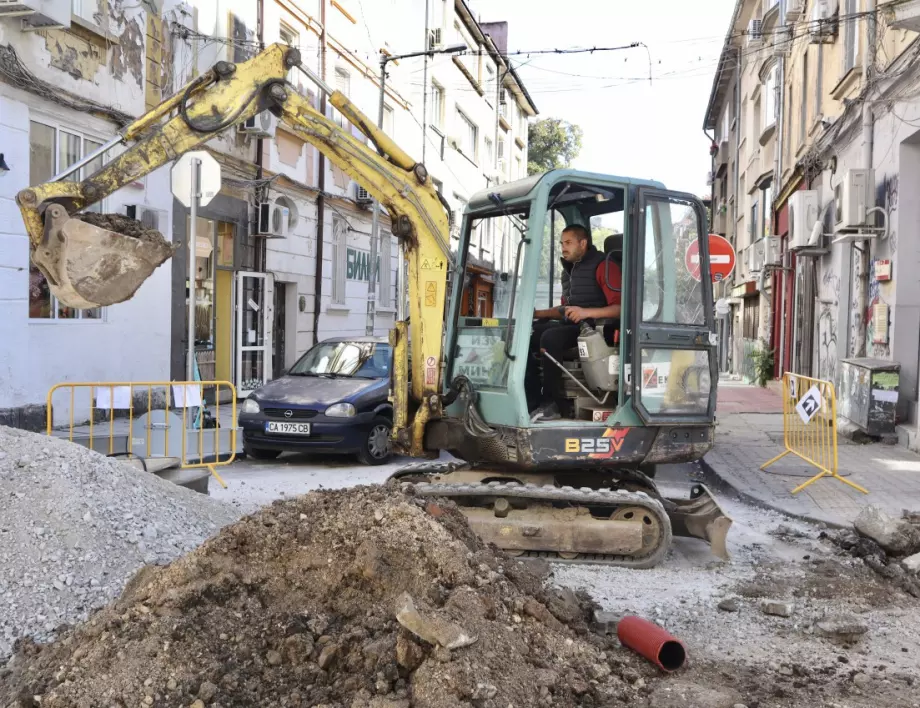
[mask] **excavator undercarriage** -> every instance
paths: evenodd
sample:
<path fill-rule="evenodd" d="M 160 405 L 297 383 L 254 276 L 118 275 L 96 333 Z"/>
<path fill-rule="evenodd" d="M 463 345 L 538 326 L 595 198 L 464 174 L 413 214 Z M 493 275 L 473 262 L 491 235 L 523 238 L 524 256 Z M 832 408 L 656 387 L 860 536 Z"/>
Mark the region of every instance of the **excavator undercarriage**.
<path fill-rule="evenodd" d="M 392 476 L 401 485 L 410 485 L 415 493 L 427 497 L 449 499 L 456 503 L 478 535 L 513 556 L 544 558 L 559 562 L 592 563 L 634 568 L 650 568 L 661 562 L 671 546 L 672 536 L 695 537 L 706 541 L 716 556 L 727 560 L 726 536 L 731 523 L 704 484 L 693 484 L 690 499 L 669 499 L 662 496 L 653 480 L 637 470 L 602 475 L 606 486 L 577 488 L 564 483 L 576 470 L 560 475 L 526 473 L 454 463 L 413 463 Z M 598 470 L 585 469 L 582 477 L 599 479 Z"/>

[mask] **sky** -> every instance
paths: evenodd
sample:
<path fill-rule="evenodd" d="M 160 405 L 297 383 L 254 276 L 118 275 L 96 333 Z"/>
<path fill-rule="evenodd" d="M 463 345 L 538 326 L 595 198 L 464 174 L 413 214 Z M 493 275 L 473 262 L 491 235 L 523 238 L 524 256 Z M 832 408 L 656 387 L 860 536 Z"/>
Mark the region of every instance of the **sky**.
<path fill-rule="evenodd" d="M 718 59 L 735 4 L 734 0 L 593 0 L 467 0 L 479 21 L 509 21 L 508 52 L 555 48 L 620 46 L 640 42 L 647 46 L 627 50 L 570 55 L 524 55 L 511 57 L 519 66 L 518 73 L 540 112 L 537 118 L 556 117 L 581 126 L 584 132 L 582 151 L 572 166 L 579 169 L 661 181 L 670 189 L 705 195 L 711 192 L 705 181 L 710 168 L 709 144 L 702 127 Z"/>

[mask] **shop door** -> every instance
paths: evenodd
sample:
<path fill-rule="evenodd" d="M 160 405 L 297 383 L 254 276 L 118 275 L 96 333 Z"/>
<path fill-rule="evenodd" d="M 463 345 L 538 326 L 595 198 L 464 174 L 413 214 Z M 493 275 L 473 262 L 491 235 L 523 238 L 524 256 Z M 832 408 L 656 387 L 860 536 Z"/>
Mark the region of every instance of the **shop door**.
<path fill-rule="evenodd" d="M 237 278 L 236 374 L 236 382 L 238 397 L 245 397 L 272 378 L 272 334 L 274 303 L 272 274 L 263 273 L 239 272 Z"/>

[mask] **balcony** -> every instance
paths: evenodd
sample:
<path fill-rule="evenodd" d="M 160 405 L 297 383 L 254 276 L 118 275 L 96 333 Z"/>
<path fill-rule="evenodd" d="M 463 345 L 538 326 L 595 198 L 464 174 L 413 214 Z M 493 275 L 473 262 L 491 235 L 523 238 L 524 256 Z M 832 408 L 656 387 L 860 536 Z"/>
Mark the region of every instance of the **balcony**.
<path fill-rule="evenodd" d="M 883 15 L 888 18 L 888 23 L 891 28 L 916 32 L 920 32 L 920 0 L 895 0 L 891 2 L 882 3 L 879 8 Z"/>

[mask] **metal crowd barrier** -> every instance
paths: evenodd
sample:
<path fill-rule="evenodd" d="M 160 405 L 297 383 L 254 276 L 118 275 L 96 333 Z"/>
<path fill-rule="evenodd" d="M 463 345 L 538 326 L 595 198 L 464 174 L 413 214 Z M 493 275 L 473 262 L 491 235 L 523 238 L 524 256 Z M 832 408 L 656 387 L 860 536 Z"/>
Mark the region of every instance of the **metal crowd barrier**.
<path fill-rule="evenodd" d="M 234 385 L 226 381 L 160 381 L 156 382 L 85 382 L 56 384 L 47 393 L 46 435 L 59 436 L 84 445 L 104 455 L 146 459 L 175 458 L 182 469 L 205 468 L 226 489 L 226 484 L 215 468 L 230 465 L 236 457 L 237 441 L 237 397 Z M 230 420 L 221 421 L 221 409 L 226 414 L 229 408 Z"/>
<path fill-rule="evenodd" d="M 783 377 L 783 409 L 784 451 L 761 466 L 761 471 L 791 453 L 821 471 L 817 474 L 791 491 L 794 495 L 821 478 L 832 477 L 865 494 L 869 493 L 867 489 L 841 476 L 838 471 L 837 421 L 835 388 L 831 382 L 787 372 Z"/>

